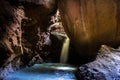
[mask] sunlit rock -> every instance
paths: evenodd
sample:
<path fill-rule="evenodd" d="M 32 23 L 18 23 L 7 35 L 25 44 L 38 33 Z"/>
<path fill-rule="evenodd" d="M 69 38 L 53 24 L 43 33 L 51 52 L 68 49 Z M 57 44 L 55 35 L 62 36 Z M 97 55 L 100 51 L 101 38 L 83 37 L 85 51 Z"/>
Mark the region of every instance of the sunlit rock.
<path fill-rule="evenodd" d="M 120 10 L 120 1 L 118 0 L 59 0 L 59 9 L 63 26 L 67 34 L 71 41 L 71 42 L 74 46 L 76 50 L 79 54 L 80 56 L 88 58 L 88 57 L 92 58 L 96 56 L 97 51 L 101 45 L 105 44 L 110 46 L 115 47 L 119 45 L 120 39 L 120 19 L 120 14 L 119 16 Z"/>

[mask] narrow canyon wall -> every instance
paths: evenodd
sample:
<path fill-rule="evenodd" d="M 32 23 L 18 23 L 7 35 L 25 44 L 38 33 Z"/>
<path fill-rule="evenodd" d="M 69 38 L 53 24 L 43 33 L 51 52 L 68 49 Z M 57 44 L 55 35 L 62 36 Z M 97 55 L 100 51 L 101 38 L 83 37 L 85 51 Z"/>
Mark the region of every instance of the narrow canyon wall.
<path fill-rule="evenodd" d="M 61 14 L 63 25 L 65 30 L 70 38 L 72 43 L 76 49 L 79 53 L 80 56 L 89 57 L 95 56 L 97 51 L 101 44 L 105 44 L 114 47 L 119 45 L 120 37 L 119 39 L 120 29 L 119 20 L 120 22 L 119 14 L 119 10 L 120 6 L 119 2 L 120 2 L 119 0 L 63 0 L 65 1 L 61 0 L 59 2 L 60 15 Z"/>
<path fill-rule="evenodd" d="M 0 57 L 1 61 L 0 63 L 1 63 L 0 67 L 4 61 L 4 56 L 6 56 L 6 58 L 9 57 L 6 61 L 12 61 L 10 60 L 16 56 L 23 54 L 22 41 L 21 39 L 22 37 L 21 22 L 24 17 L 24 11 L 20 8 L 16 8 L 11 6 L 7 1 L 1 0 L 0 7 L 0 41 L 1 55 Z"/>
<path fill-rule="evenodd" d="M 47 50 L 43 50 L 47 48 L 46 45 L 49 45 L 49 37 L 50 35 L 48 30 L 47 32 L 47 29 L 50 25 L 51 16 L 55 14 L 57 10 L 57 1 L 55 0 L 50 1 L 46 0 L 30 1 L 32 0 L 1 0 L 0 5 L 0 53 L 0 67 L 6 66 L 8 63 L 12 61 L 16 58 L 20 58 L 23 63 L 24 64 L 28 64 L 32 58 L 35 56 L 39 56 L 36 58 L 39 58 L 39 62 L 41 62 L 43 61 L 41 57 L 42 56 L 44 56 L 44 51 L 47 52 Z"/>

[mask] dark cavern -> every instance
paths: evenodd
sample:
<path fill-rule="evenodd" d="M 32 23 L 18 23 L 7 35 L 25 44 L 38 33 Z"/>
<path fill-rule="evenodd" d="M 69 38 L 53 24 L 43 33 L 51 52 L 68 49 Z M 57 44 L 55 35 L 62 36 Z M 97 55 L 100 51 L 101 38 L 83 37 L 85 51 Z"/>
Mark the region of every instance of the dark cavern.
<path fill-rule="evenodd" d="M 120 0 L 0 0 L 0 80 L 120 80 L 120 22 Z"/>

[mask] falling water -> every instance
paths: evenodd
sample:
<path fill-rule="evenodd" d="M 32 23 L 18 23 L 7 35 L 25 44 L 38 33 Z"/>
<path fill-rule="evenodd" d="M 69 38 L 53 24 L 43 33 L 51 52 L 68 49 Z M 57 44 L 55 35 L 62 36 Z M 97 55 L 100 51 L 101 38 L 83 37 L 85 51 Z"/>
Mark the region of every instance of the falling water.
<path fill-rule="evenodd" d="M 67 61 L 69 49 L 70 39 L 67 37 L 64 42 L 63 45 L 60 58 L 60 62 L 62 63 L 66 63 Z"/>

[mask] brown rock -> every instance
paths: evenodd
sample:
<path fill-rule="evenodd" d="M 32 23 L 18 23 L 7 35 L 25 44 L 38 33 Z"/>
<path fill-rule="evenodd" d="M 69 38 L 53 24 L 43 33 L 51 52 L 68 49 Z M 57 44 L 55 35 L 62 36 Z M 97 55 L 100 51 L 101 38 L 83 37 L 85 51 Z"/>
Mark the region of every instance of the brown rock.
<path fill-rule="evenodd" d="M 0 68 L 2 65 L 2 68 L 0 70 L 0 80 L 2 75 L 5 75 L 12 71 L 17 70 L 14 68 L 20 68 L 20 65 L 31 65 L 35 63 L 40 63 L 43 62 L 43 59 L 46 59 L 46 55 L 48 54 L 48 47 L 45 46 L 49 45 L 49 32 L 47 32 L 47 29 L 51 23 L 49 23 L 51 18 L 51 15 L 54 15 L 56 11 L 57 7 L 56 0 L 50 1 L 50 2 L 47 0 L 37 0 L 39 1 L 33 0 L 31 3 L 31 0 L 1 0 L 0 5 L 0 45 Z M 19 61 L 18 63 L 16 62 Z M 42 59 L 41 57 L 42 55 Z M 37 59 L 37 62 L 36 61 Z"/>
<path fill-rule="evenodd" d="M 72 44 L 74 45 L 76 50 L 78 51 L 80 56 L 87 57 L 91 57 L 95 56 L 98 49 L 100 45 L 104 44 L 115 47 L 119 45 L 120 38 L 119 33 L 120 33 L 119 22 L 120 21 L 119 14 L 120 10 L 119 4 L 120 6 L 120 1 L 118 0 L 60 0 L 59 3 L 60 14 L 61 14 L 63 25 L 65 29 L 66 32 L 71 40 Z"/>
<path fill-rule="evenodd" d="M 2 0 L 0 4 L 0 14 L 1 18 L 0 29 L 1 34 L 0 37 L 0 45 L 3 45 L 6 50 L 10 53 L 11 57 L 7 58 L 9 59 L 5 61 L 8 61 L 6 62 L 10 61 L 15 57 L 19 55 L 23 54 L 22 42 L 21 41 L 22 35 L 21 26 L 21 22 L 24 17 L 24 12 L 23 10 L 19 8 L 15 8 L 12 6 L 6 1 Z M 3 54 L 7 54 L 5 53 L 1 53 L 1 57 Z"/>

